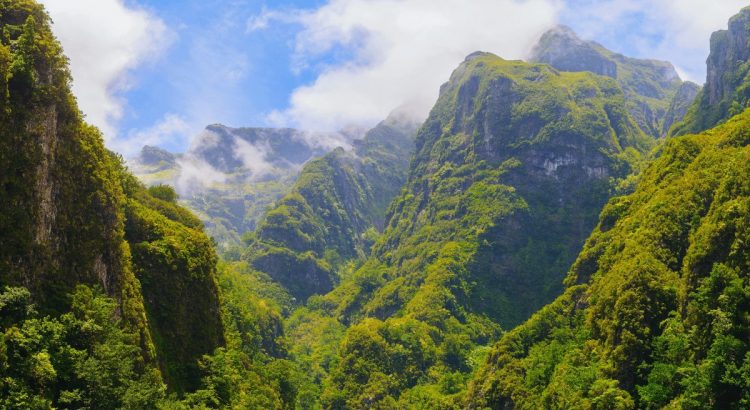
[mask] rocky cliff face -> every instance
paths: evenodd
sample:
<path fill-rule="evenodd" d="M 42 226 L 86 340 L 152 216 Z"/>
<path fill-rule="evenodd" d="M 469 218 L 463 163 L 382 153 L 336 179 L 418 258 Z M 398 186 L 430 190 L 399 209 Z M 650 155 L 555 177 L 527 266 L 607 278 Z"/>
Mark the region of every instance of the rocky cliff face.
<path fill-rule="evenodd" d="M 672 64 L 661 61 L 630 58 L 608 50 L 596 42 L 582 40 L 569 28 L 561 25 L 544 33 L 532 51 L 529 61 L 549 64 L 561 71 L 587 71 L 614 78 L 624 91 L 630 113 L 644 132 L 654 138 L 661 137 L 670 104 L 682 83 Z"/>
<path fill-rule="evenodd" d="M 566 279 L 567 288 L 563 295 L 534 315 L 529 321 L 505 335 L 494 348 L 485 367 L 476 375 L 467 404 L 468 409 L 556 407 L 649 408 L 690 407 L 741 408 L 749 398 L 746 379 L 727 375 L 747 374 L 750 334 L 746 320 L 750 307 L 750 284 L 746 274 L 750 253 L 745 238 L 750 227 L 746 211 L 750 205 L 750 188 L 748 181 L 750 112 L 746 112 L 703 134 L 672 138 L 666 141 L 660 156 L 643 172 L 634 194 L 612 199 L 602 213 L 598 224 Z M 544 369 L 546 377 L 537 377 L 539 369 Z"/>
<path fill-rule="evenodd" d="M 681 121 L 686 115 L 688 110 L 695 100 L 701 89 L 701 87 L 694 83 L 686 81 L 680 87 L 674 97 L 664 118 L 661 136 L 663 137 L 667 136 L 673 126 Z"/>
<path fill-rule="evenodd" d="M 47 16 L 38 5 L 28 4 L 24 7 L 17 5 L 0 17 L 0 26 L 15 34 L 3 40 L 0 51 L 4 64 L 0 65 L 3 81 L 0 150 L 0 206 L 3 210 L 0 220 L 0 229 L 3 233 L 0 243 L 0 283 L 27 286 L 40 307 L 57 312 L 67 306 L 67 295 L 78 283 L 99 284 L 110 294 L 120 299 L 133 295 L 136 308 L 142 310 L 140 296 L 127 294 L 125 288 L 136 286 L 123 245 L 122 207 L 125 199 L 118 183 L 116 170 L 110 161 L 98 131 L 84 124 L 68 88 L 69 76 L 60 47 L 51 34 Z M 123 312 L 134 315 L 131 320 L 137 321 L 141 312 Z"/>
<path fill-rule="evenodd" d="M 711 49 L 707 62 L 707 76 L 705 85 L 697 97 L 684 122 L 675 127 L 672 133 L 676 135 L 701 132 L 725 121 L 732 116 L 741 113 L 747 106 L 750 99 L 750 67 L 747 62 L 750 57 L 750 8 L 745 8 L 737 15 L 730 19 L 728 29 L 715 32 L 711 37 L 710 44 Z"/>
<path fill-rule="evenodd" d="M 572 262 L 616 183 L 630 172 L 642 152 L 650 149 L 653 140 L 643 134 L 627 111 L 624 94 L 613 79 L 584 72 L 561 72 L 545 64 L 507 61 L 488 53 L 473 53 L 455 70 L 448 83 L 441 87 L 439 99 L 417 135 L 416 150 L 406 185 L 390 206 L 386 227 L 366 263 L 317 303 L 323 313 L 350 325 L 339 347 L 342 364 L 332 368 L 323 399 L 324 405 L 354 408 L 365 406 L 367 393 L 379 387 L 380 380 L 393 380 L 388 391 L 403 408 L 420 405 L 439 408 L 438 402 L 420 403 L 420 389 L 437 389 L 442 374 L 466 372 L 469 351 L 497 336 L 501 329 L 519 323 L 561 291 L 561 274 Z M 381 353 L 364 357 L 358 352 L 371 346 Z M 359 369 L 378 369 L 377 377 L 362 376 Z M 414 337 L 396 336 L 404 330 Z M 417 382 L 435 385 L 414 387 Z"/>

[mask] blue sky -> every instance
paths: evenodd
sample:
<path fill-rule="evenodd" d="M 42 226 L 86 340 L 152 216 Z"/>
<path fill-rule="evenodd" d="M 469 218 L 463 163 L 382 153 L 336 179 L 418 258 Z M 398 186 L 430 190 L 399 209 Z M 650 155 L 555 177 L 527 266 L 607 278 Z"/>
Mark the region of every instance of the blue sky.
<path fill-rule="evenodd" d="M 296 126 L 306 128 L 333 129 L 349 125 L 369 126 L 403 103 L 418 116 L 424 116 L 437 94 L 437 89 L 465 55 L 479 48 L 509 58 L 522 58 L 541 31 L 559 22 L 570 26 L 585 38 L 597 40 L 610 49 L 632 56 L 671 60 L 684 77 L 703 83 L 710 32 L 725 27 L 727 19 L 741 8 L 744 2 L 735 0 L 457 0 L 283 0 L 279 1 L 233 0 L 43 0 L 55 22 L 55 30 L 71 60 L 75 93 L 88 120 L 103 129 L 109 146 L 130 156 L 146 142 L 183 152 L 192 137 L 209 123 L 222 123 L 232 126 Z"/>

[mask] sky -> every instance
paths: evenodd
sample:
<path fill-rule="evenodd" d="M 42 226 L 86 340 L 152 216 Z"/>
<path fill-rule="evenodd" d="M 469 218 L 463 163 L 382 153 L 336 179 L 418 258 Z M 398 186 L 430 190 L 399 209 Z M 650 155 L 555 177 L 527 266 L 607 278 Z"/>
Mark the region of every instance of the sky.
<path fill-rule="evenodd" d="M 726 27 L 728 19 L 749 3 L 744 0 L 277 0 L 42 0 L 53 21 L 53 28 L 70 60 L 74 93 L 87 120 L 102 129 L 108 146 L 128 157 L 136 154 L 144 144 L 161 146 L 174 152 L 185 152 L 191 141 L 207 124 L 220 123 L 230 126 L 283 126 L 322 131 L 373 126 L 398 107 L 421 119 L 428 114 L 442 84 L 465 56 L 476 50 L 492 52 L 506 59 L 523 59 L 541 33 L 556 24 L 567 24 L 582 36 L 628 56 L 669 60 L 683 78 L 703 84 L 711 32 Z"/>

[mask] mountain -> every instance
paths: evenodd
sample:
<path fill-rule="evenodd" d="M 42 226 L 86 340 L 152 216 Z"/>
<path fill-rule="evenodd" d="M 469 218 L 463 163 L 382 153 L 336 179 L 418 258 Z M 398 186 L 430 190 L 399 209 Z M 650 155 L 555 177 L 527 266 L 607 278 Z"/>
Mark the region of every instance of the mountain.
<path fill-rule="evenodd" d="M 677 125 L 672 131 L 672 135 L 681 135 L 701 132 L 711 128 L 742 112 L 747 106 L 750 98 L 749 83 L 750 68 L 747 63 L 750 58 L 750 49 L 748 45 L 750 38 L 750 7 L 744 9 L 729 21 L 728 30 L 721 30 L 712 34 L 710 42 L 710 52 L 707 62 L 707 76 L 704 88 L 698 95 L 683 122 Z"/>
<path fill-rule="evenodd" d="M 187 399 L 194 406 L 222 403 L 212 392 L 211 371 L 230 373 L 227 355 L 236 358 L 233 373 L 261 385 L 277 380 L 254 363 L 261 362 L 272 367 L 280 327 L 280 319 L 273 309 L 248 295 L 234 297 L 226 282 L 243 283 L 229 272 L 218 272 L 216 252 L 199 219 L 177 204 L 174 190 L 165 186 L 147 188 L 126 170 L 121 158 L 105 149 L 100 131 L 84 122 L 71 91 L 67 60 L 52 33 L 49 18 L 40 4 L 29 0 L 9 0 L 0 5 L 0 138 L 0 309 L 0 408 L 154 408 L 174 404 L 192 390 Z M 269 388 L 253 397 L 282 403 L 280 388 Z M 174 157 L 148 149 L 151 161 L 169 165 Z M 252 337 L 243 334 L 249 327 Z"/>
<path fill-rule="evenodd" d="M 638 59 L 627 57 L 609 50 L 596 42 L 582 40 L 567 26 L 557 26 L 543 34 L 533 49 L 529 61 L 549 64 L 561 71 L 587 71 L 615 79 L 625 93 L 629 111 L 644 133 L 655 138 L 664 136 L 663 130 L 672 100 L 681 88 L 682 82 L 672 64 L 664 61 Z M 683 90 L 681 98 L 690 97 L 691 87 Z M 672 110 L 670 121 L 675 122 L 674 115 L 682 112 Z"/>
<path fill-rule="evenodd" d="M 208 234 L 217 241 L 220 251 L 225 252 L 240 244 L 242 235 L 254 231 L 265 210 L 290 189 L 304 163 L 313 158 L 323 155 L 338 144 L 349 145 L 351 136 L 340 133 L 334 134 L 305 132 L 292 129 L 276 128 L 233 128 L 215 124 L 209 126 L 193 140 L 188 150 L 183 154 L 174 154 L 159 148 L 144 146 L 139 156 L 131 161 L 130 166 L 135 174 L 148 185 L 168 184 L 175 187 L 180 195 L 180 203 L 195 212 L 204 223 Z"/>
<path fill-rule="evenodd" d="M 336 273 L 346 262 L 363 258 L 368 254 L 372 243 L 384 226 L 386 210 L 392 199 L 398 194 L 406 179 L 409 161 L 414 148 L 413 140 L 417 125 L 402 115 L 395 113 L 366 133 L 362 139 L 354 140 L 352 151 L 338 148 L 319 158 L 312 160 L 305 165 L 291 190 L 270 208 L 261 221 L 245 257 L 255 269 L 265 273 L 285 287 L 293 296 L 303 302 L 311 295 L 329 292 L 338 280 Z"/>
<path fill-rule="evenodd" d="M 750 329 L 747 318 L 750 313 L 750 281 L 747 275 L 750 258 L 748 245 L 750 197 L 750 137 L 750 111 L 746 110 L 702 134 L 668 138 L 658 149 L 657 158 L 640 174 L 634 193 L 611 199 L 600 215 L 598 224 L 567 275 L 564 294 L 507 334 L 493 348 L 486 363 L 473 379 L 464 405 L 470 409 L 497 408 L 746 408 L 750 400 L 748 377 L 750 373 Z M 709 78 L 733 79 L 736 65 L 716 66 L 717 54 L 729 51 L 716 45 L 743 34 L 748 8 L 730 20 L 730 30 L 712 35 L 712 55 L 709 59 Z M 705 127 L 718 120 L 719 105 L 704 105 L 719 89 L 707 83 L 683 126 Z M 750 49 L 750 44 L 735 41 L 731 60 Z M 748 82 L 742 82 L 737 90 L 725 89 L 719 93 L 730 99 L 740 95 Z M 710 122 L 693 121 L 699 118 Z"/>
<path fill-rule="evenodd" d="M 327 295 L 311 298 L 307 306 L 293 316 L 289 332 L 296 335 L 306 322 L 341 336 L 305 346 L 312 357 L 323 356 L 337 344 L 338 359 L 323 367 L 308 363 L 316 377 L 323 378 L 321 398 L 324 408 L 355 408 L 373 406 L 412 408 L 418 403 L 429 408 L 459 392 L 472 363 L 482 352 L 481 345 L 497 338 L 503 327 L 513 327 L 560 293 L 561 273 L 572 263 L 608 198 L 623 179 L 639 166 L 642 153 L 649 150 L 654 140 L 643 134 L 627 111 L 624 94 L 613 79 L 588 73 L 561 72 L 547 65 L 507 61 L 486 52 L 469 55 L 441 88 L 439 99 L 417 134 L 416 148 L 404 189 L 390 204 L 383 233 L 373 247 L 370 257 L 356 270 L 343 276 L 339 285 Z M 342 333 L 331 320 L 346 326 Z M 300 353 L 304 363 L 310 356 Z"/>

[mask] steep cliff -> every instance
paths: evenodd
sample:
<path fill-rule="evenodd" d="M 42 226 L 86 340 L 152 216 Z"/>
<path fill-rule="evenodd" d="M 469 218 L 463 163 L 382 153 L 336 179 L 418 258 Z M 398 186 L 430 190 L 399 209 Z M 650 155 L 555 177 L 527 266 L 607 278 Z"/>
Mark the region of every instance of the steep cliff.
<path fill-rule="evenodd" d="M 674 127 L 672 133 L 695 131 L 723 123 L 698 135 L 675 136 L 664 141 L 656 153 L 656 158 L 639 176 L 634 193 L 611 199 L 600 215 L 599 222 L 565 279 L 566 290 L 560 297 L 503 337 L 494 347 L 485 364 L 472 381 L 464 406 L 472 409 L 499 408 L 533 409 L 538 408 L 745 408 L 750 402 L 748 375 L 750 371 L 750 280 L 747 274 L 750 258 L 747 242 L 749 229 L 750 176 L 750 110 L 725 120 L 732 112 L 726 108 L 742 100 L 746 81 L 738 81 L 737 72 L 746 64 L 737 58 L 746 58 L 749 8 L 730 20 L 730 29 L 712 35 L 712 54 L 709 60 L 709 79 L 683 123 Z"/>
<path fill-rule="evenodd" d="M 723 30 L 713 33 L 710 40 L 710 52 L 707 62 L 707 76 L 705 85 L 686 115 L 684 122 L 678 124 L 672 131 L 672 135 L 681 135 L 700 132 L 711 128 L 742 112 L 747 107 L 750 96 L 750 65 L 748 61 L 750 57 L 750 8 L 745 8 L 738 14 L 730 19 L 727 30 Z"/>
<path fill-rule="evenodd" d="M 747 218 L 750 195 L 748 181 L 750 112 L 746 112 L 722 126 L 701 135 L 676 138 L 667 142 L 657 160 L 644 172 L 634 194 L 613 199 L 603 211 L 598 225 L 566 279 L 567 289 L 563 295 L 506 336 L 494 347 L 486 366 L 476 377 L 468 400 L 469 408 L 573 408 L 580 407 L 615 408 L 742 408 L 750 399 L 746 375 L 750 366 L 750 330 L 746 322 L 750 308 L 750 284 L 746 273 L 750 257 L 746 242 L 750 222 Z"/>
<path fill-rule="evenodd" d="M 502 327 L 513 327 L 561 292 L 562 271 L 570 265 L 618 181 L 627 176 L 638 163 L 641 153 L 650 148 L 653 140 L 642 133 L 627 111 L 624 94 L 614 80 L 589 73 L 560 72 L 547 65 L 508 61 L 484 52 L 470 55 L 441 88 L 438 101 L 417 136 L 415 153 L 406 187 L 390 206 L 387 226 L 364 265 L 314 305 L 323 313 L 350 325 L 339 343 L 340 361 L 331 367 L 322 403 L 332 408 L 357 407 L 371 399 L 383 406 L 441 406 L 426 391 L 438 391 L 448 396 L 458 391 L 477 346 L 497 337 Z M 372 350 L 371 356 L 357 353 Z"/>
<path fill-rule="evenodd" d="M 668 135 L 672 127 L 682 121 L 685 117 L 689 108 L 691 107 L 701 89 L 702 88 L 697 85 L 686 80 L 680 87 L 674 97 L 664 118 L 661 136 L 664 137 Z"/>

